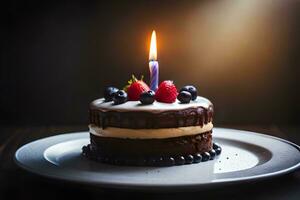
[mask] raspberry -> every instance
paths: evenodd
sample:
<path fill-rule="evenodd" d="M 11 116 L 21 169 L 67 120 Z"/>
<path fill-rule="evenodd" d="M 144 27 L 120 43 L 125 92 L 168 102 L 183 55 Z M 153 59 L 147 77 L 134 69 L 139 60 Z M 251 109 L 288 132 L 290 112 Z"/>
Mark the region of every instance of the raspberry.
<path fill-rule="evenodd" d="M 156 92 L 156 96 L 155 97 L 157 101 L 167 103 L 174 103 L 176 101 L 177 95 L 178 94 L 177 89 L 173 82 L 173 81 L 168 80 L 161 82 Z"/>

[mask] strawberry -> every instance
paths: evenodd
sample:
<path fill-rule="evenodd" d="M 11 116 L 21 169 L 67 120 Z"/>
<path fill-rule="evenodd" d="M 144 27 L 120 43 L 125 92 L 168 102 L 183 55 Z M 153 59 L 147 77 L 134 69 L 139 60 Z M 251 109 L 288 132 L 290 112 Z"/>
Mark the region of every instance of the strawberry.
<path fill-rule="evenodd" d="M 156 96 L 155 97 L 157 101 L 167 103 L 174 103 L 176 100 L 178 94 L 177 89 L 173 82 L 174 81 L 167 80 L 162 82 L 161 82 L 156 92 Z"/>
<path fill-rule="evenodd" d="M 143 78 L 143 77 L 139 80 L 133 75 L 132 74 L 132 79 L 128 81 L 128 84 L 129 85 L 125 86 L 124 90 L 127 91 L 128 96 L 128 100 L 133 101 L 138 101 L 140 98 L 140 94 L 144 92 L 146 92 L 150 90 L 149 86 L 142 80 Z"/>

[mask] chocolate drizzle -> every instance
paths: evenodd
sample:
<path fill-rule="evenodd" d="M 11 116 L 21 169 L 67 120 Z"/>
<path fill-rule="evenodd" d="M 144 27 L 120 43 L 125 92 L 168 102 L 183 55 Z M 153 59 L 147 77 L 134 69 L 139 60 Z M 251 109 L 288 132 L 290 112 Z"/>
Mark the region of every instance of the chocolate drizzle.
<path fill-rule="evenodd" d="M 124 112 L 110 111 L 104 112 L 94 107 L 90 107 L 90 124 L 94 124 L 100 127 L 105 128 L 109 126 L 112 127 L 124 128 L 141 129 L 171 128 L 177 127 L 198 126 L 196 125 L 202 126 L 212 121 L 213 115 L 213 106 L 209 106 L 207 109 L 203 107 L 188 108 L 180 110 L 166 111 L 158 113 L 154 113 L 142 111 L 132 111 Z"/>

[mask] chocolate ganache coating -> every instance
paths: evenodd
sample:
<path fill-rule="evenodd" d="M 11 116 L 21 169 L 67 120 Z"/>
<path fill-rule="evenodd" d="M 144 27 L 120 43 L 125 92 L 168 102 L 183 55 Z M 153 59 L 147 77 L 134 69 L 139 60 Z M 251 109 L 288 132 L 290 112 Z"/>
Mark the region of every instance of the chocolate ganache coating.
<path fill-rule="evenodd" d="M 171 128 L 193 126 L 202 126 L 212 121 L 213 117 L 213 104 L 208 100 L 202 97 L 198 97 L 196 100 L 189 104 L 182 104 L 178 101 L 170 105 L 162 103 L 156 102 L 152 105 L 143 106 L 137 102 L 127 102 L 122 105 L 114 105 L 110 102 L 104 102 L 104 99 L 99 99 L 92 102 L 89 109 L 89 117 L 90 123 L 102 128 L 111 127 L 139 129 Z"/>
<path fill-rule="evenodd" d="M 213 148 L 212 137 L 212 129 L 205 132 L 189 135 L 174 137 L 153 138 L 105 137 L 90 133 L 90 144 L 83 147 L 83 154 L 91 159 L 101 162 L 119 165 L 165 166 L 196 163 L 212 159 L 217 155 L 221 153 L 221 149 L 218 145 Z M 97 99 L 90 104 L 89 111 L 89 119 L 91 125 L 95 125 L 101 128 L 112 127 L 130 129 L 150 129 L 173 128 L 195 126 L 202 126 L 211 122 L 213 118 L 213 105 L 207 98 L 197 96 L 196 100 L 184 105 L 177 100 L 172 104 L 156 102 L 150 105 L 143 105 L 138 101 L 128 101 L 122 104 L 114 105 L 113 102 L 107 102 L 103 99 Z"/>

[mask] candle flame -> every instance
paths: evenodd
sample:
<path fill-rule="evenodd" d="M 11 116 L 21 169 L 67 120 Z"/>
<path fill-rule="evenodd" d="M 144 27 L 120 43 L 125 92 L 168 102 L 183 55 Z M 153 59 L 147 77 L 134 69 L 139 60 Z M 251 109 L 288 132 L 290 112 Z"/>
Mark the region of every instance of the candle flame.
<path fill-rule="evenodd" d="M 157 60 L 157 50 L 156 37 L 156 33 L 154 29 L 152 33 L 150 47 L 149 60 Z"/>

